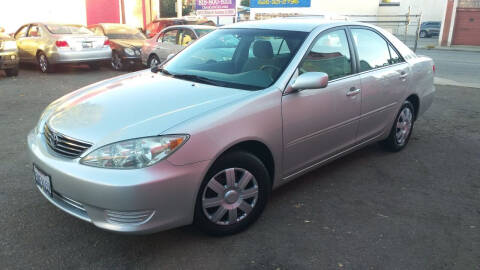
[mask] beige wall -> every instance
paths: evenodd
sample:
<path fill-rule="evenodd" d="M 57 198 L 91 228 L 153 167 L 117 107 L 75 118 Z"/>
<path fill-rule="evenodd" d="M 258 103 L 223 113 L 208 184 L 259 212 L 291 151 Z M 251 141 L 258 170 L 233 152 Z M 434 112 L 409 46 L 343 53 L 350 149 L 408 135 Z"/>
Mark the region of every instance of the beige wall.
<path fill-rule="evenodd" d="M 411 8 L 411 14 L 422 14 L 422 21 L 442 21 L 445 12 L 446 0 L 399 0 L 401 6 L 383 6 L 379 8 L 379 15 L 392 14 L 406 14 L 410 5 Z"/>
<path fill-rule="evenodd" d="M 42 22 L 70 23 L 75 24 L 86 24 L 86 11 L 85 0 L 5 0 L 1 0 L 0 17 L 0 26 L 4 27 L 7 34 L 8 33 L 14 32 L 22 25 L 31 22 L 41 21 Z"/>

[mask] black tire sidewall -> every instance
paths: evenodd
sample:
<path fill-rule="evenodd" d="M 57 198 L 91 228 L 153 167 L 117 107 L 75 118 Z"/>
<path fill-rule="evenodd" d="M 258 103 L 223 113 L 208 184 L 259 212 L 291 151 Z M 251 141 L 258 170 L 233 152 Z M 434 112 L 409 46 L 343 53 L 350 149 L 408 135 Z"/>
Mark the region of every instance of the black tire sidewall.
<path fill-rule="evenodd" d="M 257 219 L 263 211 L 266 205 L 271 189 L 271 181 L 268 171 L 259 158 L 252 154 L 242 151 L 235 151 L 220 157 L 211 167 L 205 177 L 198 191 L 195 207 L 194 224 L 203 231 L 211 235 L 218 236 L 230 235 L 241 231 L 245 229 Z M 236 224 L 228 225 L 219 225 L 212 222 L 205 216 L 202 206 L 202 198 L 204 190 L 209 180 L 217 173 L 228 168 L 242 168 L 248 170 L 256 178 L 258 186 L 258 200 L 251 213 L 245 218 Z"/>
<path fill-rule="evenodd" d="M 112 57 L 111 64 L 112 68 L 117 71 L 121 71 L 125 69 L 125 64 L 121 61 L 121 57 L 118 52 L 116 52 L 116 51 L 112 53 Z M 119 68 L 116 68 L 114 64 L 114 57 L 116 56 L 120 58 L 120 62 L 121 64 Z"/>
<path fill-rule="evenodd" d="M 155 60 L 159 63 L 157 64 L 160 64 L 160 62 L 159 58 L 155 55 L 151 55 L 149 58 L 148 63 L 147 62 L 148 67 L 151 67 L 151 63 L 153 59 L 157 59 Z"/>
<path fill-rule="evenodd" d="M 43 73 L 49 73 L 53 71 L 53 68 L 50 63 L 47 56 L 42 52 L 38 54 L 37 58 L 37 62 L 39 70 Z M 45 71 L 43 71 L 40 65 L 40 57 L 43 55 L 45 58 L 47 66 Z"/>

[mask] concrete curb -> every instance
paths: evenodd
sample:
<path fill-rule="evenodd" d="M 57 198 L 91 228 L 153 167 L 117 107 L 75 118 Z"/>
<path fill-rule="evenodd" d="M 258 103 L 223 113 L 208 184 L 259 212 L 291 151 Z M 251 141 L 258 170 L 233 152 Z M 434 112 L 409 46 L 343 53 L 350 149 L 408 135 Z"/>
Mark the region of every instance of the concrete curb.
<path fill-rule="evenodd" d="M 471 52 L 480 53 L 480 47 L 476 48 L 466 48 L 448 47 L 436 47 L 432 48 L 424 47 L 420 47 L 416 49 L 419 50 L 417 49 L 427 50 L 431 50 L 448 51 L 454 51 Z"/>
<path fill-rule="evenodd" d="M 435 77 L 434 80 L 434 84 L 439 85 L 457 86 L 460 87 L 479 88 L 480 88 L 480 83 L 465 83 L 438 77 Z"/>

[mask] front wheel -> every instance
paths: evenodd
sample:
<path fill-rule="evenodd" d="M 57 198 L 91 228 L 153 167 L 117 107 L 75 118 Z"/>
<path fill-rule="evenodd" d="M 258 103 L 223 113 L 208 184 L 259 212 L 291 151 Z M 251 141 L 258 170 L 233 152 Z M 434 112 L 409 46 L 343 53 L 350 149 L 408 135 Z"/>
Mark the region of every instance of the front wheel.
<path fill-rule="evenodd" d="M 389 135 L 389 137 L 381 143 L 387 148 L 385 149 L 395 152 L 402 150 L 407 144 L 410 138 L 413 129 L 414 121 L 414 117 L 415 113 L 413 105 L 410 101 L 406 100 L 403 104 L 398 113 Z"/>
<path fill-rule="evenodd" d="M 111 61 L 111 65 L 114 70 L 120 71 L 124 69 L 124 64 L 121 57 L 118 52 L 113 52 Z"/>
<path fill-rule="evenodd" d="M 230 235 L 244 230 L 256 220 L 264 210 L 270 191 L 270 177 L 268 172 L 261 160 L 254 155 L 241 151 L 235 151 L 227 154 L 219 158 L 210 169 L 202 183 L 197 196 L 194 221 L 195 225 L 208 234 L 219 236 Z"/>

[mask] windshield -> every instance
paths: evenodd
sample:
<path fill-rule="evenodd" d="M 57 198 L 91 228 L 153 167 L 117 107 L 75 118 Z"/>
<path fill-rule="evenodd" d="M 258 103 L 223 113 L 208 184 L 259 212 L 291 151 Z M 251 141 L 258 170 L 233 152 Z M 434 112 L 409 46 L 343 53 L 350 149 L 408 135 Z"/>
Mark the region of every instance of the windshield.
<path fill-rule="evenodd" d="M 90 30 L 83 26 L 75 25 L 56 25 L 50 24 L 45 27 L 53 34 L 94 34 Z"/>
<path fill-rule="evenodd" d="M 165 73 L 185 79 L 206 82 L 217 82 L 216 85 L 249 90 L 257 90 L 266 88 L 273 84 L 282 73 L 298 50 L 307 35 L 305 32 L 269 30 L 259 29 L 219 29 L 192 44 L 167 63 L 162 69 Z"/>
<path fill-rule="evenodd" d="M 110 26 L 105 28 L 105 35 L 110 39 L 122 39 L 137 40 L 141 40 L 146 39 L 145 35 L 138 29 L 132 27 L 122 26 Z"/>
<path fill-rule="evenodd" d="M 195 29 L 196 34 L 197 32 L 198 37 L 202 37 L 207 34 L 214 30 L 215 29 Z"/>

